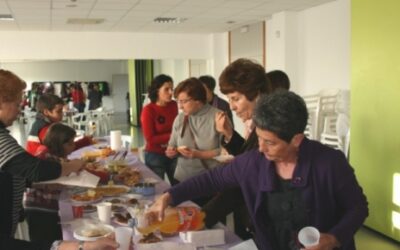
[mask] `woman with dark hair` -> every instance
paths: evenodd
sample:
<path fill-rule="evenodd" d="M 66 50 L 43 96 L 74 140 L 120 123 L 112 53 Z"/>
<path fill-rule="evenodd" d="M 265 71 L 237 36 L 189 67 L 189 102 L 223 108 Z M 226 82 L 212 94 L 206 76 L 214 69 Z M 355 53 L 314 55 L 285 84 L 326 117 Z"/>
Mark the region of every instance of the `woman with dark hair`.
<path fill-rule="evenodd" d="M 177 103 L 172 99 L 173 91 L 173 81 L 171 77 L 163 74 L 154 77 L 148 90 L 148 95 L 151 101 L 151 102 L 144 107 L 141 114 L 141 121 L 143 133 L 146 143 L 144 155 L 146 165 L 162 179 L 164 179 L 164 175 L 167 175 L 171 185 L 175 184 L 174 175 L 176 164 L 176 158 L 171 159 L 165 155 L 165 151 L 170 138 L 173 122 L 178 113 Z"/>
<path fill-rule="evenodd" d="M 215 115 L 221 111 L 210 105 L 206 101 L 206 91 L 201 82 L 195 78 L 190 78 L 180 83 L 174 91 L 174 95 L 182 112 L 178 114 L 174 122 L 171 136 L 166 153 L 167 156 L 172 158 L 178 156 L 177 167 L 175 173 L 175 178 L 179 181 L 183 181 L 191 177 L 205 172 L 210 169 L 215 168 L 219 163 L 212 158 L 220 154 L 220 136 L 218 132 L 215 128 Z"/>
<path fill-rule="evenodd" d="M 310 226 L 316 227 L 321 234 L 317 245 L 304 249 L 327 250 L 339 249 L 344 250 L 355 250 L 354 235 L 361 226 L 368 215 L 368 205 L 367 200 L 357 181 L 354 171 L 341 151 L 333 149 L 316 141 L 307 139 L 304 135 L 304 130 L 307 124 L 308 114 L 304 99 L 290 91 L 279 91 L 270 95 L 262 95 L 259 99 L 253 113 L 253 117 L 259 144 L 258 149 L 251 150 L 238 156 L 231 162 L 225 166 L 192 178 L 173 187 L 157 199 L 149 211 L 148 216 L 163 219 L 164 211 L 169 204 L 176 205 L 186 200 L 214 193 L 232 187 L 238 187 L 242 190 L 245 202 L 255 229 L 257 247 L 262 250 L 296 250 L 304 247 L 297 240 L 298 233 L 303 227 Z"/>

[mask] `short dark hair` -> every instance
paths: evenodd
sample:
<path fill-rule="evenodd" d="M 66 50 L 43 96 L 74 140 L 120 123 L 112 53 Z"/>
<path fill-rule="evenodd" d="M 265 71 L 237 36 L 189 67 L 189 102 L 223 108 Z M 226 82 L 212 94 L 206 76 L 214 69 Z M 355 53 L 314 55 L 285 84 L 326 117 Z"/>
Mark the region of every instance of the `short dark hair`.
<path fill-rule="evenodd" d="M 40 96 L 36 104 L 36 108 L 38 112 L 43 113 L 45 109 L 52 110 L 54 109 L 56 105 L 63 105 L 65 104 L 61 97 L 58 96 L 53 94 L 44 94 Z"/>
<path fill-rule="evenodd" d="M 257 101 L 253 115 L 253 120 L 256 127 L 263 130 L 267 130 L 277 135 L 281 139 L 287 142 L 290 142 L 294 135 L 304 132 L 308 118 L 308 112 L 304 100 L 296 94 L 289 91 L 279 90 L 274 93 L 267 95 L 262 95 Z"/>
<path fill-rule="evenodd" d="M 206 91 L 201 81 L 196 78 L 192 77 L 185 80 L 179 83 L 177 87 L 175 88 L 174 92 L 174 96 L 176 99 L 181 92 L 186 92 L 187 95 L 194 100 L 200 101 L 201 102 L 205 104 L 206 102 Z"/>
<path fill-rule="evenodd" d="M 266 77 L 268 78 L 270 85 L 269 83 L 270 89 L 269 90 L 271 93 L 279 89 L 283 89 L 288 90 L 290 89 L 290 81 L 288 75 L 284 72 L 280 70 L 274 70 L 266 73 Z"/>
<path fill-rule="evenodd" d="M 214 91 L 216 85 L 216 82 L 214 78 L 212 76 L 208 75 L 202 75 L 204 76 L 200 76 L 199 79 L 211 92 L 215 92 Z"/>
<path fill-rule="evenodd" d="M 154 103 L 156 102 L 158 98 L 158 94 L 159 90 L 164 84 L 164 83 L 169 82 L 173 83 L 173 79 L 169 76 L 164 74 L 160 74 L 153 79 L 148 89 L 148 96 L 152 103 Z"/>
<path fill-rule="evenodd" d="M 257 96 L 261 94 L 268 93 L 268 80 L 265 74 L 265 70 L 263 66 L 253 61 L 248 59 L 240 58 L 230 64 L 224 69 L 219 78 L 220 90 L 224 95 L 237 91 L 245 95 L 248 100 L 250 101 L 254 100 Z"/>
<path fill-rule="evenodd" d="M 47 147 L 50 154 L 60 157 L 65 157 L 66 155 L 65 154 L 63 145 L 76 136 L 76 131 L 72 128 L 68 126 L 61 123 L 55 123 L 51 125 L 46 133 L 45 137 L 43 141 L 43 144 Z"/>

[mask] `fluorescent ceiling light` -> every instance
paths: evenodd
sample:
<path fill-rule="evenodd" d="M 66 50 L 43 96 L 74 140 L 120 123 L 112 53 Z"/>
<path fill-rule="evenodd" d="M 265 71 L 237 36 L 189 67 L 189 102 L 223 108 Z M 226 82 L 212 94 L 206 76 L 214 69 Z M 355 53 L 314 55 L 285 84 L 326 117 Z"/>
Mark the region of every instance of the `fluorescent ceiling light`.
<path fill-rule="evenodd" d="M 67 24 L 71 24 L 86 25 L 100 24 L 104 22 L 106 20 L 103 18 L 70 18 L 67 20 Z"/>
<path fill-rule="evenodd" d="M 5 21 L 14 21 L 14 17 L 10 14 L 0 14 L 0 20 Z"/>
<path fill-rule="evenodd" d="M 187 18 L 168 17 L 158 17 L 154 19 L 153 22 L 157 23 L 174 24 L 178 24 L 183 22 L 187 20 Z"/>

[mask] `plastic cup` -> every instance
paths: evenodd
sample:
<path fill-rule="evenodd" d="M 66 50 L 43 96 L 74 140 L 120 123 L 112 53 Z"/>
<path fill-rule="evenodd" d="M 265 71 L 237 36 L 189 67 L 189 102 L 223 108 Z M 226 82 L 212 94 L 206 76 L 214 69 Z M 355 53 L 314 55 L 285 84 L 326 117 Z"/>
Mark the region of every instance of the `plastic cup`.
<path fill-rule="evenodd" d="M 100 221 L 107 224 L 110 224 L 111 220 L 111 216 L 112 212 L 111 207 L 112 209 L 112 203 L 108 202 L 103 202 L 96 205 L 97 207 L 98 216 Z"/>
<path fill-rule="evenodd" d="M 129 227 L 119 227 L 115 228 L 115 239 L 116 241 L 119 245 L 118 250 L 129 250 L 129 249 L 131 242 L 133 231 L 133 229 Z"/>
<path fill-rule="evenodd" d="M 317 245 L 319 243 L 320 233 L 317 228 L 309 226 L 310 227 L 305 227 L 300 230 L 298 234 L 298 239 L 301 244 L 305 247 L 309 247 Z"/>
<path fill-rule="evenodd" d="M 75 218 L 82 218 L 83 216 L 83 206 L 79 205 L 72 205 L 72 210 L 74 219 Z"/>

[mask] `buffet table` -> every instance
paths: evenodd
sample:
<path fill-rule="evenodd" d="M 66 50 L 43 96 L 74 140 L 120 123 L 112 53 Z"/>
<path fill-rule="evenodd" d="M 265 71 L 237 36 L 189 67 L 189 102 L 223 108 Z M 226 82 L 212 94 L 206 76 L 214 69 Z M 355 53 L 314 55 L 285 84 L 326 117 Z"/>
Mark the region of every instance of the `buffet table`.
<path fill-rule="evenodd" d="M 97 214 L 96 212 L 84 214 L 83 219 L 74 219 L 72 208 L 72 204 L 69 196 L 68 187 L 62 193 L 59 203 L 59 212 L 61 221 L 63 236 L 64 240 L 74 240 L 73 232 L 73 228 L 78 222 L 82 223 L 85 219 L 96 218 Z M 129 152 L 126 157 L 129 167 L 139 170 L 142 176 L 143 180 L 152 180 L 155 184 L 155 195 L 149 196 L 145 196 L 145 199 L 154 200 L 154 197 L 166 191 L 171 186 L 160 178 L 139 160 L 136 154 Z M 228 249 L 231 247 L 240 243 L 242 240 L 222 224 L 220 223 L 213 227 L 225 230 L 225 245 L 214 246 L 211 248 L 220 249 Z M 96 145 L 85 147 L 75 151 L 70 155 L 69 159 L 81 158 L 83 152 L 97 149 Z M 164 237 L 162 242 L 183 242 L 179 236 L 174 236 L 172 237 Z M 187 206 L 197 206 L 193 203 L 189 201 L 181 204 Z M 140 235 L 133 235 L 134 243 L 136 243 Z M 111 225 L 115 227 L 120 226 L 112 221 Z"/>

